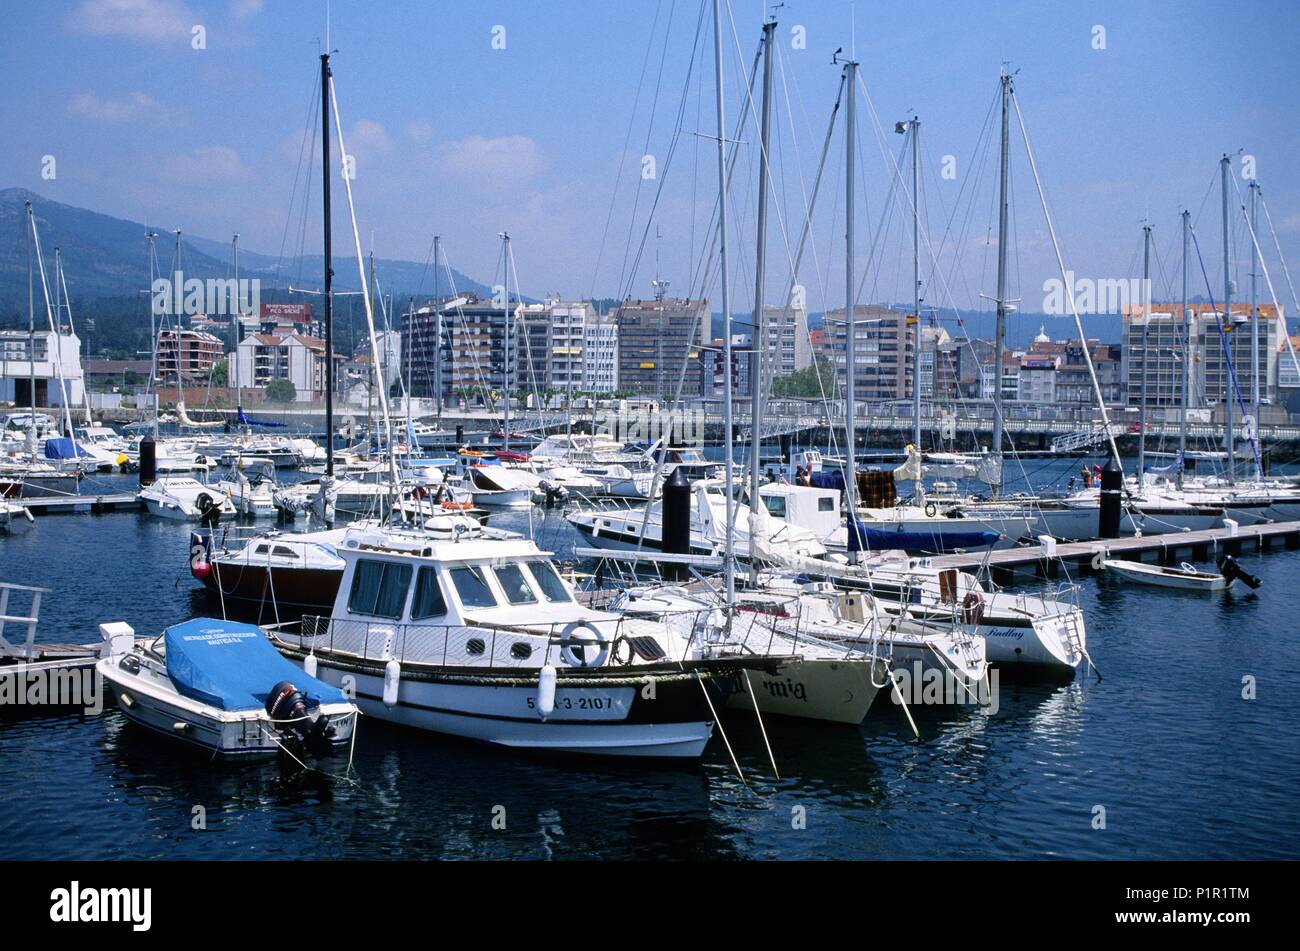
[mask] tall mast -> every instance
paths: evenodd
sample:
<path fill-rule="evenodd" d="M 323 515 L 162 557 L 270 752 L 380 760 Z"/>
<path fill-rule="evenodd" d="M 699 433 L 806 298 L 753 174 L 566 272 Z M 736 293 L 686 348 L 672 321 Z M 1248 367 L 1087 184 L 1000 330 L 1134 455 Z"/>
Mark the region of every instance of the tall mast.
<path fill-rule="evenodd" d="M 921 449 L 921 399 L 920 376 L 921 329 L 920 318 L 921 287 L 919 271 L 919 120 L 914 116 L 911 122 L 912 144 L 913 259 L 914 304 L 912 317 L 914 350 L 913 355 L 913 444 L 918 454 Z"/>
<path fill-rule="evenodd" d="M 1260 317 L 1257 301 L 1257 277 L 1258 261 L 1255 241 L 1253 237 L 1257 233 L 1257 182 L 1252 180 L 1249 186 L 1252 241 L 1251 245 L 1250 290 L 1251 323 L 1252 411 L 1255 422 L 1255 431 L 1259 432 L 1261 402 L 1260 368 L 1259 357 Z M 1262 478 L 1263 472 L 1259 464 L 1262 460 L 1261 456 L 1256 452 L 1257 465 L 1256 478 Z"/>
<path fill-rule="evenodd" d="M 508 452 L 510 447 L 510 407 L 511 395 L 510 391 L 511 353 L 511 327 L 513 317 L 510 306 L 510 287 L 509 283 L 510 267 L 510 235 L 504 231 L 499 234 L 503 243 L 503 275 L 505 338 L 504 342 L 505 358 L 503 380 L 504 412 L 503 437 L 503 449 Z"/>
<path fill-rule="evenodd" d="M 1001 127 L 998 256 L 997 267 L 996 322 L 994 354 L 994 409 L 992 451 L 1000 456 L 1003 442 L 1003 356 L 1007 317 L 1008 215 L 1009 202 L 1008 185 L 1009 155 L 1009 105 L 1011 78 L 1003 67 L 1001 73 Z M 1001 466 L 997 470 L 998 484 L 990 487 L 996 492 L 1001 490 Z M 1086 351 L 1087 343 L 1085 338 L 1081 343 Z"/>
<path fill-rule="evenodd" d="M 846 379 L 845 396 L 845 430 L 847 465 L 845 476 L 848 532 L 851 538 L 856 537 L 856 507 L 855 354 L 854 289 L 855 188 L 856 85 L 857 61 L 850 59 L 843 64 L 846 90 L 846 155 L 845 192 L 846 209 L 845 226 L 846 230 L 845 259 L 846 347 L 845 370 Z"/>
<path fill-rule="evenodd" d="M 28 308 L 28 352 L 30 413 L 28 431 L 28 450 L 30 461 L 35 462 L 36 450 L 36 413 L 35 356 L 34 288 L 33 277 L 33 240 L 34 216 L 31 202 L 27 201 L 25 205 L 28 222 L 27 235 Z"/>
<path fill-rule="evenodd" d="M 758 515 L 758 506 L 762 503 L 759 493 L 763 374 L 768 343 L 764 316 L 765 250 L 766 246 L 771 102 L 773 79 L 771 48 L 777 21 L 770 20 L 763 25 L 762 47 L 763 51 L 763 89 L 761 111 L 761 142 L 759 156 L 759 189 L 757 207 L 757 241 L 755 265 L 755 286 L 750 365 L 751 412 L 750 478 L 749 502 L 751 513 L 750 539 L 751 581 L 756 583 L 758 570 L 755 547 L 757 543 L 754 520 Z M 729 360 L 726 364 L 728 379 L 732 369 Z"/>
<path fill-rule="evenodd" d="M 232 236 L 232 248 L 233 266 L 236 295 L 236 303 L 234 319 L 234 339 L 235 355 L 233 370 L 233 374 L 237 400 L 237 408 L 242 408 L 242 394 L 238 370 L 239 358 L 238 350 L 242 339 L 243 296 L 239 286 L 238 255 L 238 232 Z"/>
<path fill-rule="evenodd" d="M 1232 286 L 1230 266 L 1228 195 L 1229 158 L 1225 153 L 1220 162 L 1223 247 L 1224 305 L 1222 326 L 1224 334 L 1231 329 L 1231 298 Z M 1232 378 L 1231 341 L 1225 344 L 1224 397 L 1228 461 L 1227 477 L 1230 484 L 1234 481 L 1235 459 L 1235 437 L 1233 429 L 1233 402 L 1235 395 Z"/>
<path fill-rule="evenodd" d="M 723 312 L 724 386 L 724 415 L 725 528 L 724 573 L 726 604 L 729 609 L 735 600 L 735 564 L 734 560 L 735 502 L 733 489 L 734 471 L 734 439 L 733 432 L 731 319 L 729 277 L 727 251 L 727 227 L 726 149 L 722 29 L 720 0 L 713 0 L 715 75 L 716 132 L 719 198 L 719 237 L 721 304 Z"/>
<path fill-rule="evenodd" d="M 1183 240 L 1181 306 L 1183 320 L 1182 357 L 1183 368 L 1181 409 L 1180 416 L 1178 486 L 1181 490 L 1183 483 L 1183 473 L 1186 465 L 1187 427 L 1188 412 L 1192 375 L 1191 358 L 1191 315 L 1188 308 L 1190 212 L 1185 209 L 1182 215 L 1182 236 Z"/>
<path fill-rule="evenodd" d="M 152 304 L 150 310 L 151 361 L 150 384 L 153 406 L 152 435 L 156 443 L 159 437 L 159 426 L 158 422 L 159 410 L 158 379 L 157 328 Z M 158 233 L 153 231 L 146 232 L 148 251 L 148 261 L 150 288 L 152 289 L 154 282 L 154 268 L 156 260 L 155 244 Z M 175 287 L 170 293 L 170 300 L 175 301 Z"/>
<path fill-rule="evenodd" d="M 334 446 L 333 403 L 334 379 L 332 336 L 332 283 L 333 273 L 332 262 L 330 152 L 330 81 L 329 52 L 321 54 L 322 116 L 323 251 L 324 261 L 324 283 L 323 287 L 326 364 L 325 371 L 326 393 L 326 414 L 325 423 L 327 450 L 326 475 L 332 478 L 334 474 L 333 450 Z"/>
<path fill-rule="evenodd" d="M 434 306 L 435 314 L 434 383 L 436 395 L 437 419 L 441 421 L 444 409 L 441 354 L 443 331 L 443 317 L 440 299 L 439 265 L 440 257 L 440 236 L 434 235 Z"/>
<path fill-rule="evenodd" d="M 1140 493 L 1144 482 L 1145 456 L 1145 442 L 1148 399 L 1147 395 L 1149 354 L 1148 349 L 1148 335 L 1151 303 L 1150 286 L 1150 254 L 1151 226 L 1148 224 L 1143 227 L 1144 238 L 1141 349 L 1142 355 L 1140 408 L 1139 419 L 1139 446 L 1137 464 L 1136 482 Z"/>

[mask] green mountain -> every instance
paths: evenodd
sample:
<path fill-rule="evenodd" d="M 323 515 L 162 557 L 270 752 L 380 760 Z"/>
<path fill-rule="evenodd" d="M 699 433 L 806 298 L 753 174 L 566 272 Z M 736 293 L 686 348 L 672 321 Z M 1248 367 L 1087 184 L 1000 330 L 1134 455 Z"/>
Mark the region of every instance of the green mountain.
<path fill-rule="evenodd" d="M 54 247 L 60 248 L 70 297 L 84 308 L 103 298 L 134 299 L 147 287 L 146 225 L 57 202 L 23 188 L 0 189 L 0 322 L 12 322 L 17 316 L 26 321 L 27 293 L 27 228 L 24 202 L 32 201 L 48 276 L 52 279 Z M 282 259 L 240 247 L 240 276 L 263 281 L 262 300 L 288 300 L 287 293 L 272 293 L 269 288 L 293 285 L 316 290 L 324 283 L 321 256 L 306 255 Z M 431 295 L 433 274 L 423 263 L 376 258 L 375 266 L 381 289 L 397 303 L 417 294 Z M 186 278 L 229 277 L 230 242 L 183 234 L 182 264 Z M 359 289 L 355 259 L 337 254 L 334 259 L 335 287 L 341 291 Z M 171 266 L 172 235 L 158 227 L 157 256 L 163 270 Z M 490 293 L 488 288 L 453 270 L 452 275 L 458 292 Z M 41 296 L 38 280 L 36 294 L 39 307 Z"/>

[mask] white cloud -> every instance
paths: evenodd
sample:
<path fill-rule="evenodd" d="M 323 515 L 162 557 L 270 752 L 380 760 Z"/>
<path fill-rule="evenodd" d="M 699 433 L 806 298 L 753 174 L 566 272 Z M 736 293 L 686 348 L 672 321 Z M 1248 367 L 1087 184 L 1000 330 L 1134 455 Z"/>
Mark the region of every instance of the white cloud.
<path fill-rule="evenodd" d="M 243 181 L 250 177 L 250 169 L 243 163 L 235 150 L 226 146 L 203 146 L 186 153 L 177 153 L 169 155 L 164 159 L 160 171 L 160 176 L 168 181 L 199 185 L 217 182 Z"/>
<path fill-rule="evenodd" d="M 231 7 L 231 12 L 234 17 L 240 19 L 257 15 L 263 10 L 263 0 L 232 0 Z"/>
<path fill-rule="evenodd" d="M 407 137 L 414 142 L 422 144 L 426 144 L 432 141 L 435 130 L 431 124 L 422 120 L 418 120 L 408 123 L 404 130 Z"/>
<path fill-rule="evenodd" d="M 120 122 L 138 118 L 147 114 L 156 114 L 159 110 L 159 104 L 144 92 L 135 91 L 122 96 L 101 98 L 90 92 L 81 93 L 68 102 L 67 110 L 70 114 L 102 122 Z"/>
<path fill-rule="evenodd" d="M 437 160 L 441 169 L 451 175 L 485 184 L 519 183 L 533 178 L 541 172 L 544 164 L 537 143 L 530 137 L 515 135 L 492 138 L 470 136 L 460 140 L 441 144 L 437 149 Z"/>
<path fill-rule="evenodd" d="M 1284 233 L 1300 233 L 1300 213 L 1293 213 L 1284 218 L 1279 225 L 1278 230 Z"/>
<path fill-rule="evenodd" d="M 379 155 L 386 154 L 392 150 L 393 144 L 382 125 L 374 120 L 360 118 L 345 135 L 345 143 L 349 151 L 355 154 L 370 155 Z"/>
<path fill-rule="evenodd" d="M 198 22 L 195 15 L 176 0 L 82 0 L 72 15 L 72 22 L 77 29 L 98 36 L 124 37 L 162 44 L 189 42 L 191 26 Z"/>

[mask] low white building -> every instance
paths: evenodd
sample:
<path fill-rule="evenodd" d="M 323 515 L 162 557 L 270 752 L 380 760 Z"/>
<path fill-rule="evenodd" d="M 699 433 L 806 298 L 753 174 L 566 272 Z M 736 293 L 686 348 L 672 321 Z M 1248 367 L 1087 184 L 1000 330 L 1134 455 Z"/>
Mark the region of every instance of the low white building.
<path fill-rule="evenodd" d="M 264 388 L 276 379 L 284 379 L 294 383 L 296 401 L 310 401 L 324 397 L 326 382 L 324 341 L 298 333 L 279 334 L 259 333 L 243 338 L 237 352 L 237 381 L 241 388 Z M 230 379 L 230 384 L 234 385 L 236 379 Z"/>
<path fill-rule="evenodd" d="M 80 355 L 81 342 L 74 333 L 53 334 L 49 331 L 36 331 L 31 338 L 26 330 L 0 330 L 0 403 L 8 403 L 20 408 L 30 406 L 32 402 L 31 383 L 35 383 L 35 402 L 38 407 L 47 407 L 84 404 L 84 381 Z"/>

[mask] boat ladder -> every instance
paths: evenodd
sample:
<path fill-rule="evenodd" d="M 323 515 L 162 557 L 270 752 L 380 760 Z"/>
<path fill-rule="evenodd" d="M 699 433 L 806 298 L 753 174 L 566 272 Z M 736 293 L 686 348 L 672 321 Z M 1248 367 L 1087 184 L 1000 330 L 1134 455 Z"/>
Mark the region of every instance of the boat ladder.
<path fill-rule="evenodd" d="M 34 644 L 41 600 L 43 595 L 48 593 L 50 589 L 0 582 L 0 657 L 24 658 L 30 662 L 35 659 L 35 649 Z M 9 614 L 10 595 L 14 592 L 30 592 L 30 615 Z M 5 629 L 10 623 L 26 627 L 25 639 L 22 646 L 16 646 L 5 637 Z"/>

